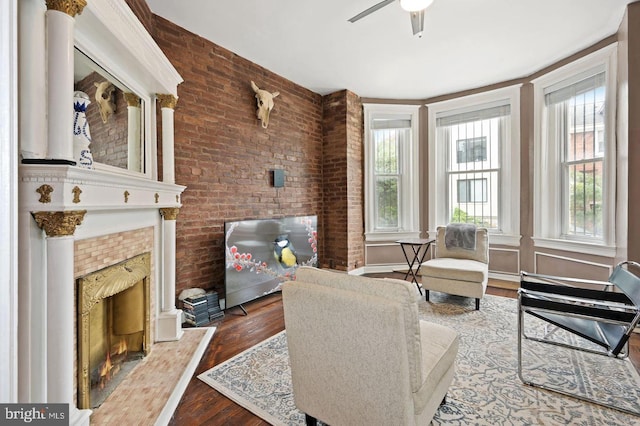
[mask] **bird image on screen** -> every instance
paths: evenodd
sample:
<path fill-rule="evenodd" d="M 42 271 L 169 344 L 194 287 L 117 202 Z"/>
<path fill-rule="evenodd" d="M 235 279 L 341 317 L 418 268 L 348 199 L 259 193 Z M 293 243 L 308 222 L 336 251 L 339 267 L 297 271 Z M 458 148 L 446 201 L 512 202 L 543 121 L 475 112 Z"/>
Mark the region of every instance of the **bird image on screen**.
<path fill-rule="evenodd" d="M 274 242 L 274 255 L 279 264 L 285 269 L 293 267 L 297 264 L 297 259 L 295 251 L 293 245 L 288 238 L 288 234 L 278 236 Z"/>
<path fill-rule="evenodd" d="M 317 215 L 275 218 L 225 221 L 225 301 L 227 309 L 266 295 L 279 291 L 282 283 L 294 279 L 298 266 L 318 266 L 318 246 Z"/>

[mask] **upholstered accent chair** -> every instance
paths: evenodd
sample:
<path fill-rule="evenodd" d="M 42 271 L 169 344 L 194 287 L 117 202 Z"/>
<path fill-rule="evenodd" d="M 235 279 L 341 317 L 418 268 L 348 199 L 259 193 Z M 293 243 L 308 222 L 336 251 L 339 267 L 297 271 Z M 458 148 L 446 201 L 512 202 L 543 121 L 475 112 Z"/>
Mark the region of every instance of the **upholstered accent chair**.
<path fill-rule="evenodd" d="M 458 351 L 459 337 L 455 330 L 419 319 L 418 308 L 419 296 L 411 283 L 406 281 L 369 278 L 307 267 L 297 269 L 296 280 L 284 283 L 282 289 L 286 333 L 290 360 L 295 405 L 306 414 L 307 424 L 315 424 L 316 419 L 331 425 L 428 425 L 444 399 L 453 378 L 455 359 Z"/>
<path fill-rule="evenodd" d="M 484 296 L 488 281 L 488 271 L 489 253 L 488 234 L 486 228 L 476 228 L 475 235 L 475 245 L 471 248 L 446 246 L 445 237 L 446 227 L 440 225 L 436 231 L 435 254 L 433 258 L 422 263 L 419 272 L 422 277 L 422 286 L 426 292 L 426 300 L 429 301 L 429 291 L 436 291 L 459 296 L 476 298 L 475 309 L 480 310 L 480 299 Z"/>

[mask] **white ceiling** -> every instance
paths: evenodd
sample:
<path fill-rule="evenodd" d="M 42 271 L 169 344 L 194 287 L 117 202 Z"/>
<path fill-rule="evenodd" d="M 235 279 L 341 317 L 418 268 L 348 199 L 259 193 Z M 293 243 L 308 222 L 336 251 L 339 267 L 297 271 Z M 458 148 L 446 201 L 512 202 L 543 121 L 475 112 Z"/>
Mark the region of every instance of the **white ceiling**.
<path fill-rule="evenodd" d="M 362 97 L 393 99 L 424 99 L 526 76 L 616 33 L 627 4 L 636 0 L 437 0 L 426 10 L 424 36 L 413 37 L 409 15 L 395 2 L 355 23 L 349 23 L 348 19 L 379 2 L 379 0 L 146 0 L 154 13 L 312 91 L 323 95 L 347 88 Z"/>

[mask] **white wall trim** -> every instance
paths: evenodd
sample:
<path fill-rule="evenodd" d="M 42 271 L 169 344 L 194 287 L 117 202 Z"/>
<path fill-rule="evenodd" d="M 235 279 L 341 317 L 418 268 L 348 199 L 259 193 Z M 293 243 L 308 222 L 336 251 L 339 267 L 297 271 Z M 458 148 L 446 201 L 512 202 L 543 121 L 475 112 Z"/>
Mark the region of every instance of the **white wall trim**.
<path fill-rule="evenodd" d="M 17 0 L 9 0 L 4 5 L 0 18 L 0 236 L 0 309 L 0 332 L 2 344 L 0 344 L 0 402 L 17 402 L 17 372 L 18 346 L 17 342 L 18 320 L 18 266 L 17 262 L 18 246 L 17 234 L 18 230 L 17 185 L 18 140 L 17 123 L 17 62 Z"/>
<path fill-rule="evenodd" d="M 557 255 L 536 251 L 534 251 L 534 269 L 533 273 L 537 273 L 538 269 L 538 257 L 547 257 L 561 260 L 573 263 L 593 266 L 606 269 L 609 276 L 613 270 L 613 266 L 609 264 L 604 264 L 595 262 L 587 261 L 581 259 L 564 256 Z"/>
<path fill-rule="evenodd" d="M 495 251 L 500 251 L 504 252 L 515 253 L 516 255 L 516 267 L 517 273 L 518 275 L 521 270 L 521 254 L 519 249 L 502 248 L 498 248 L 490 247 L 489 250 L 490 252 Z M 502 273 L 510 275 L 513 273 L 503 271 Z M 493 272 L 497 273 L 499 272 L 494 270 Z M 489 256 L 489 261 L 491 258 L 491 256 Z"/>

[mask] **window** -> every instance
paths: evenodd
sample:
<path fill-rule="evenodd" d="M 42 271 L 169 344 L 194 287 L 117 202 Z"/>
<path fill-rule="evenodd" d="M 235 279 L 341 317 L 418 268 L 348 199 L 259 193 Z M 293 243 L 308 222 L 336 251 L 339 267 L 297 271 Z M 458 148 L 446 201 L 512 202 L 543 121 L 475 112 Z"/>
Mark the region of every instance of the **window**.
<path fill-rule="evenodd" d="M 457 203 L 487 203 L 487 178 L 482 179 L 461 179 L 457 181 L 458 186 L 457 197 Z M 451 220 L 457 222 L 465 222 L 462 220 Z"/>
<path fill-rule="evenodd" d="M 598 254 L 606 254 L 602 247 L 613 244 L 614 193 L 615 156 L 612 119 L 615 115 L 614 48 L 608 47 L 535 81 L 536 145 L 535 151 L 534 240 L 540 246 Z"/>
<path fill-rule="evenodd" d="M 375 229 L 397 229 L 399 224 L 398 216 L 399 210 L 399 191 L 401 184 L 400 163 L 400 148 L 410 136 L 410 127 L 389 129 L 385 128 L 376 128 L 376 120 L 372 132 L 373 141 L 375 189 Z"/>
<path fill-rule="evenodd" d="M 562 203 L 562 234 L 568 236 L 585 236 L 601 240 L 603 236 L 603 219 L 602 215 L 603 199 L 602 186 L 604 182 L 604 151 L 597 146 L 597 127 L 604 128 L 605 98 L 605 73 L 601 72 L 582 80 L 545 93 L 545 106 L 548 138 L 560 148 L 560 188 Z"/>
<path fill-rule="evenodd" d="M 366 231 L 368 240 L 379 240 L 419 235 L 418 215 L 417 166 L 418 157 L 417 152 L 418 106 L 386 105 L 365 104 L 365 163 L 366 175 L 365 179 L 366 193 Z"/>
<path fill-rule="evenodd" d="M 495 243 L 518 245 L 519 238 L 519 86 L 429 105 L 430 123 L 435 123 L 435 129 L 430 128 L 429 145 L 430 149 L 429 162 L 429 200 L 430 210 L 429 225 L 431 229 L 452 222 L 472 223 L 490 229 L 490 239 Z"/>

